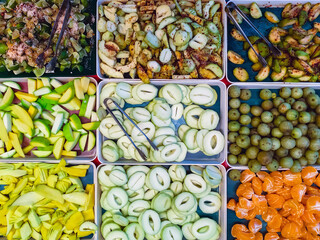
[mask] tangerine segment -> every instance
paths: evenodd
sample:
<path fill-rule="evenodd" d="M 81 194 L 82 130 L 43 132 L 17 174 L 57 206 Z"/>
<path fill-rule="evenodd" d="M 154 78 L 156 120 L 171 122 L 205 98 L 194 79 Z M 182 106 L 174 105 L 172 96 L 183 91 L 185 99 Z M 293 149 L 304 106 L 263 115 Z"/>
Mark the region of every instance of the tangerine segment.
<path fill-rule="evenodd" d="M 237 224 L 233 225 L 233 226 L 231 230 L 231 235 L 236 238 L 237 238 L 237 234 L 240 232 L 249 232 L 248 227 L 247 229 L 246 225 L 242 224 Z"/>
<path fill-rule="evenodd" d="M 319 188 L 320 186 L 320 173 L 315 180 L 314 184 L 315 183 Z"/>
<path fill-rule="evenodd" d="M 318 222 L 319 223 L 312 224 L 308 224 L 306 225 L 308 232 L 309 232 L 313 235 L 318 236 L 316 235 L 320 235 L 320 223 Z"/>
<path fill-rule="evenodd" d="M 303 197 L 305 194 L 307 190 L 307 186 L 303 184 L 298 184 L 292 187 L 290 192 L 293 199 L 298 200 L 296 201 L 301 202 Z"/>
<path fill-rule="evenodd" d="M 249 210 L 245 208 L 242 208 L 238 202 L 235 209 L 236 216 L 240 219 L 243 219 L 249 216 L 248 215 Z"/>
<path fill-rule="evenodd" d="M 289 221 L 297 223 L 301 230 L 304 226 L 304 223 L 302 219 L 294 216 L 292 215 L 291 215 L 288 217 L 287 218 Z"/>
<path fill-rule="evenodd" d="M 256 217 L 257 213 L 258 213 L 258 209 L 256 208 L 253 209 L 248 211 L 248 216 L 244 218 L 247 220 L 250 220 Z"/>
<path fill-rule="evenodd" d="M 281 228 L 282 220 L 283 219 L 281 215 L 280 214 L 276 214 L 267 224 L 269 228 L 275 229 L 279 229 Z"/>
<path fill-rule="evenodd" d="M 307 194 L 313 196 L 320 196 L 320 190 L 316 187 L 311 186 L 307 186 Z"/>
<path fill-rule="evenodd" d="M 303 168 L 301 172 L 301 176 L 303 180 L 306 185 L 311 186 L 314 182 L 315 181 L 318 174 L 317 168 L 316 170 L 314 167 L 309 166 L 304 168 Z"/>
<path fill-rule="evenodd" d="M 260 180 L 264 181 L 265 177 L 270 176 L 270 174 L 264 171 L 258 171 L 260 172 L 256 173 L 257 176 Z"/>
<path fill-rule="evenodd" d="M 255 177 L 256 177 L 255 173 L 254 173 L 248 169 L 247 169 L 243 171 L 242 170 L 240 177 L 240 182 L 243 183 L 249 182 Z"/>
<path fill-rule="evenodd" d="M 255 206 L 253 202 L 252 201 L 247 199 L 243 197 L 239 197 L 239 204 L 241 208 L 244 208 L 248 210 L 252 210 Z"/>
<path fill-rule="evenodd" d="M 282 237 L 290 239 L 296 239 L 299 235 L 300 237 L 301 232 L 299 227 L 297 223 L 293 222 L 288 222 L 290 223 L 285 224 L 282 229 L 281 232 Z"/>
<path fill-rule="evenodd" d="M 311 196 L 307 201 L 306 205 L 306 209 L 310 211 L 312 213 L 320 214 L 320 197 L 318 196 Z"/>
<path fill-rule="evenodd" d="M 306 224 L 313 224 L 317 223 L 317 220 L 314 214 L 308 210 L 307 209 L 303 212 L 305 213 L 301 216 L 301 218 L 305 223 Z"/>
<path fill-rule="evenodd" d="M 270 175 L 270 177 L 265 177 L 264 181 L 262 185 L 262 188 L 264 192 L 270 193 L 275 192 L 275 184 L 274 177 L 273 179 Z"/>
<path fill-rule="evenodd" d="M 263 240 L 263 236 L 261 232 L 257 232 L 255 235 L 255 240 Z"/>
<path fill-rule="evenodd" d="M 239 197 L 244 197 L 248 199 L 251 199 L 253 194 L 254 194 L 254 192 L 251 186 L 251 183 L 247 182 L 249 183 L 246 183 L 240 184 L 236 191 L 236 195 Z"/>
<path fill-rule="evenodd" d="M 249 231 L 256 234 L 258 232 L 262 229 L 262 222 L 258 219 L 254 218 L 250 220 L 248 225 Z"/>
<path fill-rule="evenodd" d="M 263 220 L 268 223 L 269 222 L 275 217 L 278 213 L 276 209 L 271 207 L 268 207 L 267 211 L 265 211 L 267 212 L 261 215 Z"/>
<path fill-rule="evenodd" d="M 235 211 L 236 206 L 236 202 L 235 199 L 230 199 L 227 205 L 227 208 L 233 211 Z"/>
<path fill-rule="evenodd" d="M 283 196 L 285 200 L 287 200 L 292 198 L 291 193 L 291 187 L 287 186 L 284 186 L 284 187 L 276 192 L 277 194 Z"/>
<path fill-rule="evenodd" d="M 270 233 L 265 234 L 264 240 L 276 240 L 280 239 L 279 235 L 277 233 L 273 232 L 268 232 Z"/>
<path fill-rule="evenodd" d="M 263 190 L 262 189 L 262 182 L 258 177 L 254 177 L 252 180 L 252 187 L 254 191 L 255 194 L 260 195 L 261 195 Z"/>
<path fill-rule="evenodd" d="M 237 234 L 237 238 L 240 240 L 255 240 L 255 234 L 253 233 L 240 232 Z"/>
<path fill-rule="evenodd" d="M 277 194 L 268 194 L 267 193 L 266 198 L 270 207 L 277 208 L 282 208 L 283 205 L 285 201 L 284 197 L 281 196 Z"/>
<path fill-rule="evenodd" d="M 285 185 L 290 186 L 294 186 L 294 185 L 302 183 L 301 173 L 294 173 L 289 170 L 285 171 L 282 172 L 283 177 L 283 181 Z"/>

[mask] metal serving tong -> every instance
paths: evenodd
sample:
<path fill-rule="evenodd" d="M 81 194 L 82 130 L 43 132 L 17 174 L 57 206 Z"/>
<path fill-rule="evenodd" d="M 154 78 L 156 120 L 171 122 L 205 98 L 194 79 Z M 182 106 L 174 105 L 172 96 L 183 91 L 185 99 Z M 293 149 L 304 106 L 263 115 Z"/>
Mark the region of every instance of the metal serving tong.
<path fill-rule="evenodd" d="M 111 98 L 106 98 L 104 101 L 104 103 L 108 112 L 113 118 L 119 126 L 121 129 L 129 139 L 130 141 L 136 149 L 141 157 L 145 160 L 147 160 L 147 158 L 145 154 L 138 148 L 130 136 L 124 128 L 116 117 L 111 109 L 109 108 L 108 101 L 112 101 L 112 102 L 125 117 L 142 133 L 149 143 L 153 149 L 157 151 L 158 149 L 158 148 L 145 134 L 137 125 L 127 114 L 118 104 L 118 103 Z"/>
<path fill-rule="evenodd" d="M 257 56 L 260 63 L 265 67 L 267 66 L 267 63 L 265 59 L 256 51 L 251 43 L 245 33 L 236 20 L 232 14 L 232 9 L 236 11 L 248 24 L 249 26 L 255 30 L 258 34 L 265 42 L 268 46 L 272 53 L 276 56 L 280 56 L 281 55 L 281 51 L 268 40 L 255 26 L 249 19 L 240 9 L 234 2 L 230 1 L 226 4 L 225 10 L 227 15 L 233 23 L 243 36 L 250 46 L 251 48 Z"/>
<path fill-rule="evenodd" d="M 60 20 L 60 19 L 63 15 L 65 12 L 62 26 L 56 46 L 55 52 L 53 57 L 46 67 L 46 72 L 50 72 L 49 73 L 54 71 L 57 59 L 58 49 L 59 46 L 65 31 L 70 15 L 71 9 L 71 5 L 70 0 L 64 0 L 58 13 L 51 32 L 47 45 L 43 52 L 38 56 L 36 60 L 36 63 L 41 69 L 44 65 L 44 61 L 45 59 L 44 54 L 50 47 L 54 36 L 57 30 Z"/>

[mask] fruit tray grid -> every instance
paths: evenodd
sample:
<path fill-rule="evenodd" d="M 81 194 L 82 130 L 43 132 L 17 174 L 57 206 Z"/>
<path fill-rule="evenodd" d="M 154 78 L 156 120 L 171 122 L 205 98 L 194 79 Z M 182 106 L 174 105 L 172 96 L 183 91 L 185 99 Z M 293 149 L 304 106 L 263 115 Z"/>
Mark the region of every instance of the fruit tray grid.
<path fill-rule="evenodd" d="M 226 234 L 227 225 L 226 227 L 227 222 L 227 218 L 226 214 L 225 214 L 227 210 L 226 206 L 227 202 L 227 183 L 226 178 L 227 176 L 225 167 L 221 165 L 217 165 L 213 164 L 214 165 L 221 171 L 222 175 L 222 181 L 219 188 L 215 189 L 215 191 L 219 193 L 221 196 L 222 200 L 222 204 L 220 209 L 219 212 L 209 215 L 211 214 L 201 214 L 200 217 L 208 217 L 214 219 L 221 227 L 221 232 L 219 240 L 226 240 L 227 232 Z M 102 192 L 97 178 L 96 177 L 97 187 L 97 199 L 98 205 L 97 209 L 98 209 L 96 217 L 97 218 L 98 230 L 97 239 L 100 240 L 104 240 L 104 239 L 101 234 L 100 228 L 102 223 L 102 216 L 105 212 L 105 210 L 101 207 L 100 203 L 100 199 Z M 97 173 L 99 172 L 100 168 L 108 164 L 103 163 L 99 165 L 97 169 Z M 190 169 L 190 166 L 183 165 L 187 171 L 187 174 L 191 173 L 189 169 Z M 117 166 L 132 165 L 140 165 L 138 164 L 117 164 Z M 201 212 L 198 207 L 197 213 Z M 169 168 L 168 164 L 167 166 L 166 164 L 165 168 Z M 200 164 L 194 162 L 193 164 L 195 164 L 199 165 Z M 149 164 L 148 167 L 152 167 Z"/>
<path fill-rule="evenodd" d="M 227 112 L 230 108 L 229 107 L 229 102 L 228 91 L 230 87 L 231 86 L 235 85 L 240 87 L 240 89 L 250 89 L 252 94 L 251 100 L 247 101 L 242 101 L 241 99 L 241 102 L 245 102 L 249 104 L 250 106 L 255 105 L 261 104 L 263 100 L 259 98 L 259 94 L 260 90 L 265 89 L 269 89 L 273 92 L 274 92 L 278 93 L 280 88 L 285 87 L 293 88 L 294 87 L 301 87 L 299 88 L 310 87 L 314 89 L 315 89 L 317 94 L 320 95 L 320 87 L 318 84 L 312 83 L 285 83 L 287 84 L 279 83 L 267 83 L 251 84 L 249 85 L 245 83 L 234 83 L 227 88 L 227 92 L 226 96 L 227 100 Z M 244 167 L 238 164 L 234 165 L 229 163 L 227 158 L 226 158 L 228 165 L 232 167 L 233 168 L 242 168 Z M 229 122 L 228 113 L 227 113 L 226 114 Z M 227 128 L 227 132 L 229 133 L 228 126 Z M 312 165 L 315 166 L 320 167 L 319 165 Z M 228 142 L 228 146 L 229 146 L 229 142 L 227 141 Z M 226 137 L 227 139 L 227 134 Z"/>
<path fill-rule="evenodd" d="M 223 10 L 222 13 L 222 24 L 224 28 L 223 35 L 222 46 L 223 44 L 221 56 L 222 58 L 222 65 L 223 75 L 221 78 L 212 80 L 210 81 L 219 81 L 224 79 L 226 75 L 227 69 L 227 20 L 227 16 L 224 10 L 225 6 L 225 0 L 218 0 L 214 2 L 216 3 L 220 3 Z M 101 79 L 108 79 L 108 81 L 113 82 L 118 80 L 111 78 L 107 78 L 105 74 L 104 76 L 101 72 L 100 67 L 100 59 L 98 55 L 98 50 L 99 40 L 101 39 L 101 35 L 99 31 L 97 30 L 97 26 L 99 18 L 99 13 L 98 9 L 100 5 L 105 4 L 111 1 L 112 0 L 97 0 L 96 9 L 96 51 L 95 55 L 96 59 L 96 72 L 97 76 Z M 155 80 L 166 81 L 165 79 L 152 79 L 152 81 Z M 139 77 L 134 79 L 136 81 L 140 81 Z M 182 79 L 179 81 L 183 82 L 187 80 L 186 79 Z M 124 3 L 127 2 L 125 1 L 127 0 L 120 1 Z M 128 80 L 133 80 L 130 78 L 125 78 Z"/>
<path fill-rule="evenodd" d="M 233 69 L 237 67 L 241 67 L 247 70 L 249 77 L 248 82 L 252 83 L 257 82 L 254 77 L 256 76 L 258 72 L 254 72 L 251 67 L 253 64 L 248 57 L 247 50 L 243 50 L 243 42 L 238 41 L 233 38 L 230 33 L 232 28 L 235 28 L 228 18 L 227 20 L 226 26 L 227 46 L 227 51 L 232 50 L 239 54 L 243 57 L 245 61 L 243 64 L 239 65 L 232 63 L 225 57 L 227 64 L 227 68 L 226 77 L 231 83 L 240 81 L 233 75 Z M 264 16 L 264 11 L 269 11 L 277 15 L 281 20 L 281 13 L 284 7 L 287 3 L 298 4 L 303 4 L 309 2 L 312 4 L 318 3 L 318 1 L 310 0 L 311 1 L 306 0 L 296 1 L 297 0 L 290 1 L 286 0 L 282 1 L 276 0 L 260 0 L 256 2 L 260 8 L 263 15 L 260 19 L 254 19 L 250 16 L 249 18 L 262 34 L 267 38 L 271 28 L 277 26 L 277 24 L 272 23 L 267 20 Z M 257 33 L 244 21 L 240 26 L 245 32 L 247 36 L 257 36 Z M 243 5 L 249 7 L 255 1 L 247 0 L 233 0 L 234 3 L 238 5 Z M 308 30 L 313 27 L 313 22 L 308 21 L 304 24 L 303 28 Z M 270 76 L 263 82 L 273 82 Z M 319 21 L 318 17 L 315 21 Z"/>
<path fill-rule="evenodd" d="M 208 84 L 215 89 L 218 95 L 217 101 L 214 106 L 208 108 L 203 106 L 200 106 L 205 109 L 211 109 L 215 111 L 219 114 L 220 118 L 219 123 L 216 130 L 220 130 L 225 137 L 226 138 L 227 128 L 227 115 L 226 111 L 227 107 L 226 90 L 224 83 L 217 81 L 213 81 L 209 82 L 204 80 L 184 80 L 183 82 L 171 80 L 165 81 L 154 81 L 151 83 L 159 88 L 159 89 L 166 84 L 171 83 L 176 83 L 184 85 Z M 196 153 L 194 154 L 188 153 L 184 161 L 178 164 L 185 164 L 189 165 L 196 164 L 221 164 L 225 161 L 227 154 L 226 140 L 225 140 L 225 146 L 223 151 L 219 155 L 211 156 L 207 156 L 201 152 Z M 102 145 L 103 141 L 108 140 L 98 131 L 97 138 L 97 152 L 98 158 L 101 163 L 117 164 L 144 165 L 155 165 L 158 163 L 148 162 L 141 162 L 141 163 L 131 160 L 127 160 L 123 158 L 120 159 L 114 163 L 109 162 L 104 159 L 102 155 Z M 97 94 L 98 108 L 100 105 L 99 101 L 101 90 L 105 85 L 110 82 L 106 80 L 102 80 L 99 84 L 97 90 Z M 176 133 L 180 125 L 185 124 L 183 117 L 177 121 L 173 120 L 173 122 L 176 127 Z M 126 102 L 124 109 L 131 107 L 144 107 L 149 103 L 145 103 L 140 105 L 131 105 Z M 141 82 L 139 82 L 131 80 L 132 81 L 125 81 L 133 86 Z M 176 162 L 169 162 L 165 163 L 159 163 L 157 164 L 166 165 L 177 164 Z M 124 80 L 113 80 L 113 82 L 120 82 Z"/>
<path fill-rule="evenodd" d="M 97 158 L 97 149 L 95 144 L 95 147 L 90 151 L 86 151 L 75 157 L 62 157 L 67 160 L 71 160 L 92 161 Z M 23 92 L 28 92 L 28 79 L 26 78 L 10 78 L 8 79 L 0 79 L 0 83 L 6 81 L 11 81 L 19 83 L 21 87 Z M 37 160 L 42 159 L 29 154 L 24 158 L 14 158 L 2 159 L 1 161 L 7 160 L 11 160 L 22 161 L 26 159 L 29 160 Z M 63 83 L 67 83 L 75 78 L 65 77 L 56 77 L 55 79 Z M 90 78 L 90 81 L 95 84 L 96 88 L 98 88 L 98 86 L 97 82 L 94 78 Z M 85 122 L 89 122 L 89 120 L 83 117 L 80 117 L 81 121 Z M 45 158 L 47 162 L 47 160 L 54 160 L 56 159 L 53 156 Z M 78 113 L 78 111 L 69 111 L 68 109 L 64 109 L 70 113 L 70 115 L 74 113 Z M 78 143 L 74 149 L 75 150 L 79 152 L 80 150 Z M 94 109 L 95 112 L 96 110 L 98 105 L 96 105 Z M 16 103 L 16 97 L 14 101 L 13 103 Z M 24 141 L 28 140 L 29 139 L 25 138 Z M 96 95 L 97 97 L 97 92 Z"/>

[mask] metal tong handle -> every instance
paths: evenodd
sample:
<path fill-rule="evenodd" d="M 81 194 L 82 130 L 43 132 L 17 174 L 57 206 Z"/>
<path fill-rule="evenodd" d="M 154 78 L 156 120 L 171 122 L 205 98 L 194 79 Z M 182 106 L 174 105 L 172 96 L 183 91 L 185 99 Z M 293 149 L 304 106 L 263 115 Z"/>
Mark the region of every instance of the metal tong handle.
<path fill-rule="evenodd" d="M 248 23 L 250 27 L 252 27 L 265 42 L 268 46 L 272 52 L 274 56 L 279 56 L 282 54 L 280 50 L 275 46 L 260 32 L 250 20 L 241 10 L 234 2 L 231 1 L 227 3 L 226 8 L 228 7 L 228 11 L 230 7 L 237 11 L 238 15 L 239 13 L 243 19 Z"/>
<path fill-rule="evenodd" d="M 143 152 L 138 148 L 130 136 L 119 121 L 114 114 L 107 104 L 108 100 L 111 100 L 121 113 L 125 115 L 130 122 L 144 135 L 147 140 L 154 150 L 158 151 L 158 148 L 145 134 L 137 125 L 125 112 L 118 104 L 118 103 L 111 98 L 106 98 L 104 101 L 104 103 L 108 112 L 113 118 L 117 123 L 121 129 L 129 139 L 130 141 L 137 150 L 141 157 L 145 160 L 147 160 L 147 158 Z"/>
<path fill-rule="evenodd" d="M 229 3 L 227 6 L 226 4 L 225 10 L 227 15 L 233 23 L 237 29 L 238 29 L 250 46 L 251 48 L 254 52 L 258 58 L 259 62 L 265 67 L 267 66 L 267 62 L 266 61 L 255 49 L 246 35 L 234 17 L 231 13 L 229 7 Z"/>

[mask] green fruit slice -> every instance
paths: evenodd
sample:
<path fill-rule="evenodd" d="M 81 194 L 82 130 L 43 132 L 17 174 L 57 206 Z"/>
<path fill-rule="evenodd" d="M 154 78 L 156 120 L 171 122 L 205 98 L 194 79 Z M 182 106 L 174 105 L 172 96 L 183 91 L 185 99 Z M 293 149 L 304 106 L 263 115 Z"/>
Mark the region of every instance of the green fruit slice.
<path fill-rule="evenodd" d="M 53 149 L 53 155 L 54 155 L 56 159 L 60 159 L 61 157 L 61 155 L 63 148 L 65 140 L 66 139 L 62 137 L 58 139 L 55 143 Z"/>
<path fill-rule="evenodd" d="M 50 141 L 47 138 L 43 137 L 35 137 L 30 141 L 30 145 L 31 145 L 35 147 L 46 147 L 50 145 Z"/>
<path fill-rule="evenodd" d="M 10 105 L 11 105 L 12 102 L 14 98 L 14 94 L 13 90 L 9 87 L 8 87 L 6 92 L 3 97 L 0 103 L 0 108 L 1 110 L 4 109 Z"/>
<path fill-rule="evenodd" d="M 79 140 L 79 147 L 82 152 L 86 151 L 85 150 L 85 147 L 87 142 L 88 136 L 88 134 L 85 134 L 81 136 Z"/>
<path fill-rule="evenodd" d="M 11 88 L 19 90 L 21 90 L 21 86 L 16 82 L 10 81 L 7 81 L 3 82 L 3 84 L 4 85 Z"/>
<path fill-rule="evenodd" d="M 93 132 L 89 131 L 88 143 L 87 150 L 88 151 L 92 150 L 95 146 L 96 140 L 95 136 Z"/>
<path fill-rule="evenodd" d="M 75 127 L 76 130 L 82 129 L 82 124 L 80 119 L 76 114 L 72 114 L 70 117 L 71 124 Z"/>
<path fill-rule="evenodd" d="M 0 158 L 9 158 L 13 157 L 13 155 L 17 152 L 15 151 L 17 150 L 13 149 L 0 155 Z"/>
<path fill-rule="evenodd" d="M 63 129 L 63 133 L 66 139 L 66 140 L 70 142 L 74 140 L 73 135 L 73 133 L 70 123 L 68 123 L 64 125 Z"/>
<path fill-rule="evenodd" d="M 51 91 L 50 87 L 43 87 L 41 88 L 40 88 L 34 91 L 33 94 L 33 95 L 38 96 L 46 95 L 47 94 L 51 93 Z"/>
<path fill-rule="evenodd" d="M 30 151 L 33 152 L 31 153 L 40 158 L 42 158 L 47 157 L 52 154 L 52 151 L 49 151 L 35 150 Z"/>
<path fill-rule="evenodd" d="M 60 94 L 65 92 L 69 87 L 73 87 L 74 85 L 74 81 L 71 81 L 59 87 L 55 88 L 55 91 Z"/>
<path fill-rule="evenodd" d="M 58 112 L 55 118 L 55 120 L 51 130 L 52 133 L 55 134 L 60 130 L 63 124 L 64 118 L 64 113 L 62 112 Z"/>
<path fill-rule="evenodd" d="M 89 95 L 85 95 L 85 97 L 81 104 L 80 110 L 79 112 L 79 116 L 84 116 L 87 108 L 89 97 Z"/>
<path fill-rule="evenodd" d="M 96 130 L 100 125 L 100 121 L 97 121 L 93 122 L 82 124 L 82 127 L 86 130 Z"/>
<path fill-rule="evenodd" d="M 61 104 L 67 103 L 71 101 L 73 99 L 75 92 L 74 93 L 74 88 L 72 87 L 68 88 L 67 90 L 62 96 L 59 100 L 58 102 Z"/>
<path fill-rule="evenodd" d="M 42 119 L 38 119 L 34 121 L 34 123 L 35 127 L 39 129 L 44 135 L 47 138 L 49 138 L 51 134 L 51 130 L 48 123 L 46 123 L 48 122 Z"/>
<path fill-rule="evenodd" d="M 64 147 L 66 151 L 71 151 L 77 144 L 79 140 L 81 134 L 78 132 L 73 132 L 73 134 L 74 140 L 69 142 L 70 141 L 65 142 Z"/>

